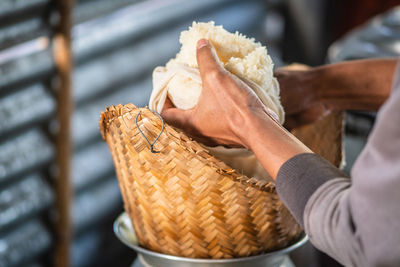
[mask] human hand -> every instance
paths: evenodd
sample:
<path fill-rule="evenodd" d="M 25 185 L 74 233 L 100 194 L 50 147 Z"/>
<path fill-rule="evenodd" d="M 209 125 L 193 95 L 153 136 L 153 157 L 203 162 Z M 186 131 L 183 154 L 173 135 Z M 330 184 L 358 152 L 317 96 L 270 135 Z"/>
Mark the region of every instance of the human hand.
<path fill-rule="evenodd" d="M 280 85 L 281 99 L 282 104 L 285 110 L 285 127 L 288 129 L 292 129 L 316 121 L 330 112 L 331 108 L 322 101 L 320 84 L 319 82 L 320 78 L 315 69 L 304 65 L 296 64 L 277 69 L 274 74 L 278 80 Z"/>
<path fill-rule="evenodd" d="M 197 60 L 202 81 L 202 91 L 197 105 L 190 110 L 184 110 L 173 107 L 172 103 L 168 98 L 161 113 L 166 122 L 176 127 L 183 129 L 186 133 L 207 145 L 214 145 L 221 144 L 227 146 L 243 146 L 249 148 L 246 136 L 246 126 L 250 117 L 256 114 L 268 114 L 267 109 L 261 101 L 249 86 L 236 76 L 225 70 L 218 58 L 214 48 L 211 43 L 202 38 L 197 44 Z"/>

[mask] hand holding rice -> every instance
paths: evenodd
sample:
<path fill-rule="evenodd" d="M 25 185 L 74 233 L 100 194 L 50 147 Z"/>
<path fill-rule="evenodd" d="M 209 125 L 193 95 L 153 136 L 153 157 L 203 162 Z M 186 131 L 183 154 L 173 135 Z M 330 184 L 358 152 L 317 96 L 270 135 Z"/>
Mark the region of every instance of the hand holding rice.
<path fill-rule="evenodd" d="M 180 37 L 181 51 L 163 67 L 156 67 L 153 73 L 153 91 L 150 98 L 149 107 L 161 113 L 167 96 L 176 107 L 187 110 L 193 107 L 197 104 L 202 88 L 202 83 L 196 60 L 196 42 L 201 39 L 208 39 L 214 46 L 221 64 L 229 71 L 243 80 L 253 90 L 268 109 L 271 115 L 282 124 L 284 120 L 284 112 L 280 102 L 278 81 L 273 76 L 273 62 L 267 53 L 267 49 L 259 43 L 239 33 L 230 33 L 220 26 L 215 26 L 214 22 L 202 23 L 194 23 L 188 30 L 182 32 Z M 242 148 L 227 148 L 219 146 L 217 147 L 207 147 L 211 154 L 224 161 L 233 168 L 250 177 L 266 179 L 271 179 L 252 152 Z"/>

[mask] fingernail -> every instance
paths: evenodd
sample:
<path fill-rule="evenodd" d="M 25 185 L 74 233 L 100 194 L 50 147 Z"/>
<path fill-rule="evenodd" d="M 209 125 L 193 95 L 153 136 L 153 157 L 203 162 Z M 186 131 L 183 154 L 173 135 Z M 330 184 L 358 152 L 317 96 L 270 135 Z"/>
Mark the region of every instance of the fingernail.
<path fill-rule="evenodd" d="M 200 39 L 197 43 L 197 49 L 199 49 L 203 47 L 208 45 L 209 44 L 208 40 L 204 39 Z"/>

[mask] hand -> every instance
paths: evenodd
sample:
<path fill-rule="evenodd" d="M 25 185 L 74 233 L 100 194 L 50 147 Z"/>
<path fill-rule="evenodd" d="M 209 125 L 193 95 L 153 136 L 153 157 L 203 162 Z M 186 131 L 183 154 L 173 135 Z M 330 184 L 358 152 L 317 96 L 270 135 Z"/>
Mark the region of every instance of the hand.
<path fill-rule="evenodd" d="M 168 99 L 161 114 L 167 123 L 182 129 L 188 134 L 198 139 L 206 145 L 213 145 L 220 144 L 228 146 L 242 146 L 252 150 L 258 159 L 273 178 L 275 178 L 281 165 L 296 154 L 312 152 L 271 117 L 264 105 L 254 92 L 239 78 L 225 70 L 220 62 L 212 45 L 206 40 L 202 39 L 197 44 L 197 61 L 202 81 L 202 91 L 196 106 L 188 110 L 182 110 L 174 107 Z"/>
<path fill-rule="evenodd" d="M 293 64 L 285 67 L 277 69 L 274 74 L 279 81 L 281 93 L 281 101 L 285 111 L 285 127 L 288 129 L 292 129 L 316 121 L 330 112 L 331 108 L 323 103 L 320 94 L 322 88 L 319 88 L 318 82 L 319 76 L 315 73 L 314 68 L 298 64 Z"/>
<path fill-rule="evenodd" d="M 241 80 L 224 69 L 217 56 L 212 44 L 203 38 L 197 45 L 197 60 L 202 81 L 202 92 L 197 105 L 191 109 L 187 110 L 182 110 L 174 107 L 168 98 L 161 113 L 166 122 L 176 127 L 183 129 L 186 133 L 207 145 L 214 145 L 221 144 L 226 146 L 237 147 L 243 146 L 248 148 L 248 143 L 243 132 L 251 114 L 260 113 L 267 113 L 265 106 L 253 91 Z"/>

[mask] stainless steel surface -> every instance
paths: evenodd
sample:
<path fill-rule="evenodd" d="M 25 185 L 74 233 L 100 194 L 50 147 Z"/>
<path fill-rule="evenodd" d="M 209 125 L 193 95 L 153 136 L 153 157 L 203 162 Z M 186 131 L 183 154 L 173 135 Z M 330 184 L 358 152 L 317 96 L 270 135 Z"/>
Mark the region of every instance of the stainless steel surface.
<path fill-rule="evenodd" d="M 286 248 L 276 251 L 260 255 L 242 258 L 230 259 L 204 259 L 188 258 L 169 255 L 159 253 L 148 250 L 139 246 L 138 242 L 129 217 L 124 211 L 114 222 L 114 231 L 116 235 L 123 243 L 137 252 L 139 257 L 141 257 L 144 266 L 164 267 L 168 266 L 181 267 L 225 267 L 229 266 L 232 267 L 238 266 L 243 267 L 278 267 L 282 265 L 288 253 L 292 251 L 306 243 L 308 238 L 305 234 L 294 244 Z"/>
<path fill-rule="evenodd" d="M 135 259 L 136 260 L 132 263 L 131 267 L 151 267 L 147 264 L 142 262 L 143 260 L 144 259 L 140 256 Z M 281 265 L 278 267 L 295 267 L 295 266 L 289 257 L 290 256 L 285 256 L 285 258 Z"/>
<path fill-rule="evenodd" d="M 331 62 L 337 62 L 345 60 L 359 59 L 381 57 L 395 57 L 400 55 L 400 6 L 399 6 L 381 15 L 375 17 L 363 25 L 350 32 L 343 38 L 331 45 L 328 51 L 328 60 Z"/>

